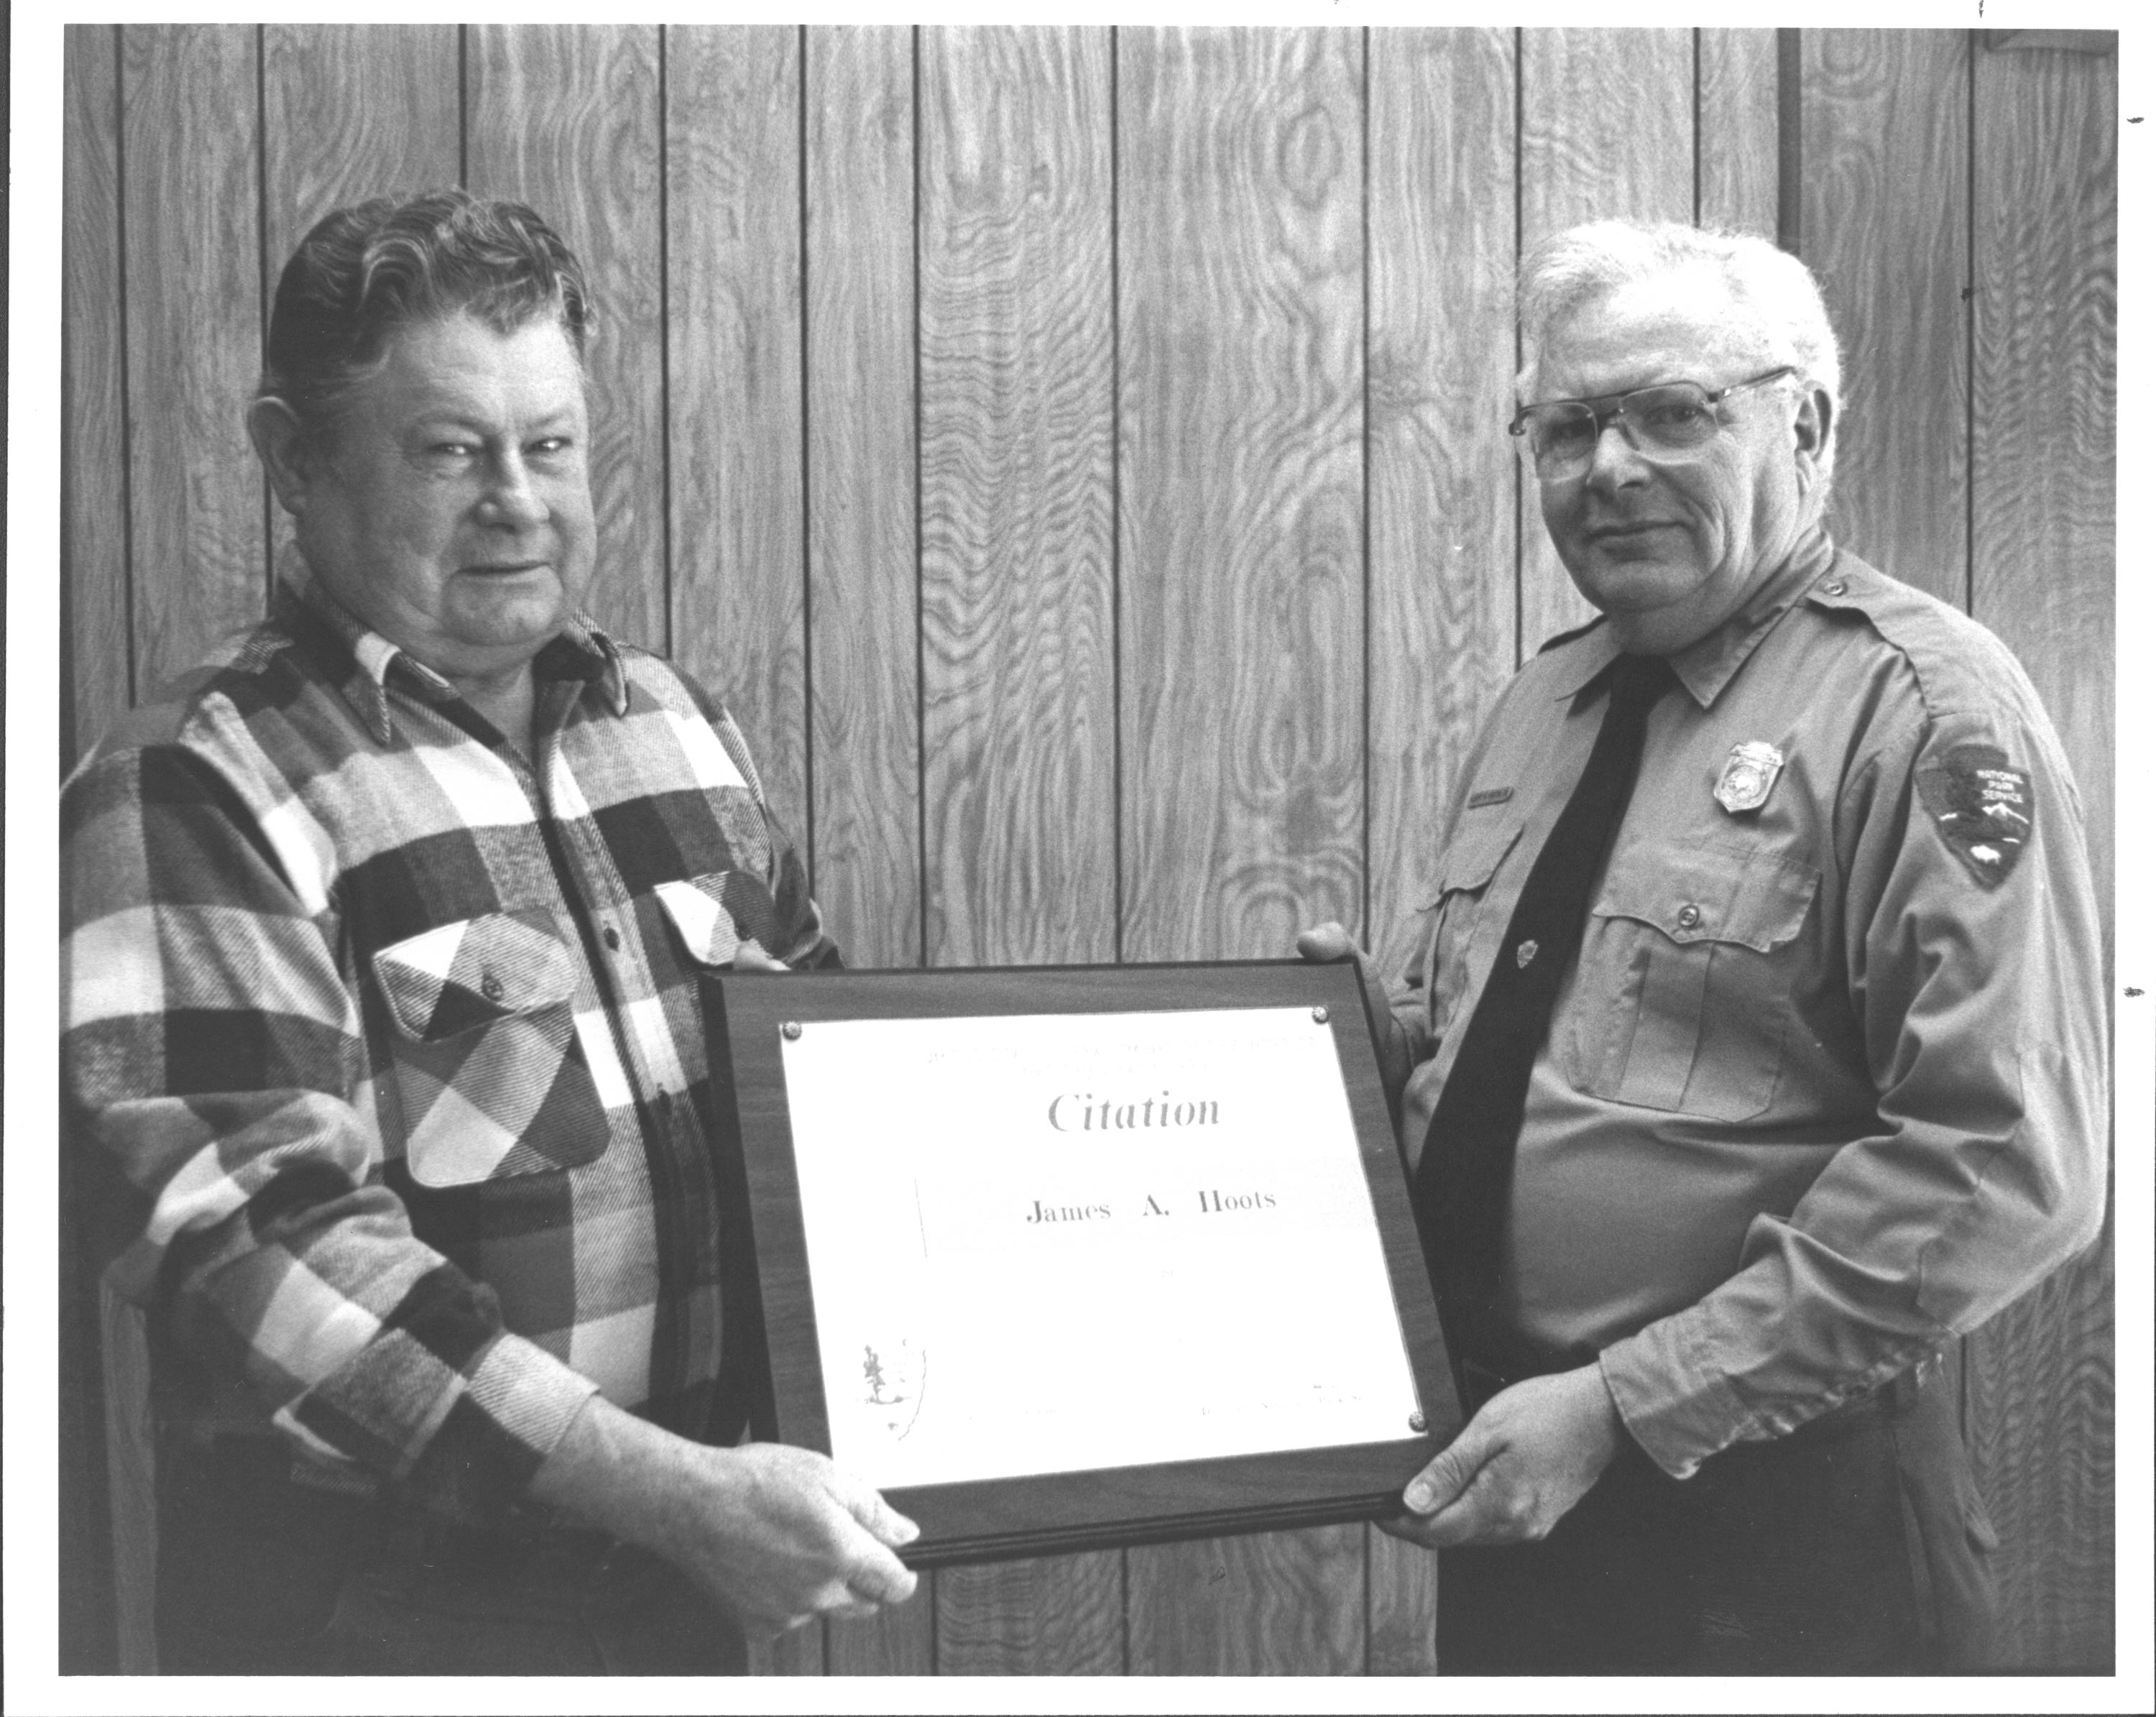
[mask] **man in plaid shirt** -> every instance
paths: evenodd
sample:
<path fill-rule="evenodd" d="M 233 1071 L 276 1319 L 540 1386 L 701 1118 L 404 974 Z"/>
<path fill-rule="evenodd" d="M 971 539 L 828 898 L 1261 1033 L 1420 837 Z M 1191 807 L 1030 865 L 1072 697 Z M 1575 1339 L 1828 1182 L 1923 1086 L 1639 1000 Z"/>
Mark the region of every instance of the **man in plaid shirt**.
<path fill-rule="evenodd" d="M 558 1672 L 737 1668 L 741 1635 L 902 1601 L 915 1583 L 893 1553 L 914 1531 L 869 1488 L 808 1450 L 733 1443 L 741 1432 L 739 1302 L 721 1289 L 743 1214 L 722 1195 L 707 1133 L 700 974 L 834 962 L 797 856 L 777 839 L 744 744 L 727 715 L 663 661 L 602 635 L 575 612 L 595 563 L 583 368 L 587 294 L 578 261 L 528 208 L 446 193 L 337 212 L 307 236 L 280 278 L 250 429 L 305 563 L 280 585 L 270 621 L 109 735 L 64 789 L 64 1091 L 111 1253 L 108 1280 L 149 1309 L 160 1423 L 159 1655 L 167 1669 Z"/>

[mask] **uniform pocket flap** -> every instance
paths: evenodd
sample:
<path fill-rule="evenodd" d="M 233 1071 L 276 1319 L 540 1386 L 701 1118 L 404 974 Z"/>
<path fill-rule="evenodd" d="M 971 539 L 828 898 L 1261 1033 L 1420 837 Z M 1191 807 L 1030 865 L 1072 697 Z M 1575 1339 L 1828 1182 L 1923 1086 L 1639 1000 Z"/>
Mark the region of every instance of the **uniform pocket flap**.
<path fill-rule="evenodd" d="M 727 966 L 744 943 L 775 958 L 782 951 L 777 903 L 763 879 L 747 871 L 728 870 L 660 884 L 655 891 L 692 961 L 708 966 Z"/>
<path fill-rule="evenodd" d="M 1521 835 L 1522 826 L 1518 822 L 1494 820 L 1478 827 L 1472 819 L 1455 836 L 1440 861 L 1437 904 L 1448 892 L 1479 891 L 1487 886 L 1495 871 Z"/>
<path fill-rule="evenodd" d="M 1798 861 L 1768 853 L 1702 845 L 1686 849 L 1635 850 L 1611 866 L 1594 911 L 1599 917 L 1629 918 L 1651 925 L 1679 944 L 1709 941 L 1738 944 L 1764 954 L 1793 939 L 1801 928 L 1820 882 L 1817 870 Z"/>
<path fill-rule="evenodd" d="M 550 912 L 541 908 L 484 915 L 439 927 L 377 951 L 372 966 L 399 1032 L 414 1041 L 433 1043 L 506 1018 L 569 1002 L 575 993 L 575 961 Z"/>

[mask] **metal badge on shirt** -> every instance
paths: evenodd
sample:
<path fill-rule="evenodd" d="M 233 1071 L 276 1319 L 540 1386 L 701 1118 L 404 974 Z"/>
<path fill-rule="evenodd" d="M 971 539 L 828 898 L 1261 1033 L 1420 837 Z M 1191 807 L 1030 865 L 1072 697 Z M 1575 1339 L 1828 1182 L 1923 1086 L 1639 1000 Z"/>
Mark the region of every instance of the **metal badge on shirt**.
<path fill-rule="evenodd" d="M 1965 745 L 1949 751 L 1942 763 L 1917 772 L 1918 790 L 1948 847 L 1983 887 L 1995 887 L 2010 873 L 2034 828 L 2035 803 L 2030 774 L 2010 766 L 2004 753 L 1990 746 Z"/>
<path fill-rule="evenodd" d="M 1714 797 L 1727 813 L 1738 815 L 1756 810 L 1766 801 L 1784 763 L 1784 753 L 1775 746 L 1763 742 L 1744 742 L 1733 747 L 1714 790 Z"/>

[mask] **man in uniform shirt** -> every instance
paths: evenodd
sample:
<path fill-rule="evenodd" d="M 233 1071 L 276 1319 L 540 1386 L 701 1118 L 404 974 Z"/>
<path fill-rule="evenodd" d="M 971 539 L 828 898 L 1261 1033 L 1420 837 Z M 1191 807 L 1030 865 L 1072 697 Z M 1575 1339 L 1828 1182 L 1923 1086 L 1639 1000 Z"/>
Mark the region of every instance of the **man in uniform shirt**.
<path fill-rule="evenodd" d="M 1989 1534 L 1939 1374 L 1938 1355 L 2093 1239 L 2102 1216 L 2107 1107 L 2099 936 L 2076 792 L 2052 730 L 2020 666 L 1981 626 L 1832 544 L 1824 523 L 1840 398 L 1836 347 L 1815 283 L 1796 260 L 1757 239 L 1604 221 L 1555 235 L 1523 264 L 1521 436 L 1553 545 L 1599 619 L 1548 644 L 1507 688 L 1463 767 L 1448 815 L 1426 954 L 1386 1029 L 1419 1211 L 1471 1424 L 1407 1488 L 1402 1535 L 1442 1548 L 1438 1660 L 1448 1671 L 1879 1670 L 1980 1662 L 1989 1595 Z M 1345 955 L 1345 933 L 1325 925 L 1303 938 L 1306 956 Z"/>
<path fill-rule="evenodd" d="M 264 625 L 127 719 L 87 758 L 64 789 L 64 1078 L 71 1139 L 110 1237 L 110 1280 L 149 1309 L 159 1422 L 158 1649 L 166 1670 L 569 1673 L 738 1668 L 743 1637 L 904 1599 L 915 1581 L 893 1554 L 914 1532 L 872 1489 L 808 1450 L 742 1445 L 742 1297 L 723 1292 L 742 1236 L 710 1137 L 699 976 L 825 964 L 836 957 L 731 719 L 684 675 L 578 616 L 598 553 L 587 469 L 586 285 L 577 260 L 530 209 L 450 192 L 337 211 L 309 233 L 280 277 L 250 430 L 300 551 Z"/>

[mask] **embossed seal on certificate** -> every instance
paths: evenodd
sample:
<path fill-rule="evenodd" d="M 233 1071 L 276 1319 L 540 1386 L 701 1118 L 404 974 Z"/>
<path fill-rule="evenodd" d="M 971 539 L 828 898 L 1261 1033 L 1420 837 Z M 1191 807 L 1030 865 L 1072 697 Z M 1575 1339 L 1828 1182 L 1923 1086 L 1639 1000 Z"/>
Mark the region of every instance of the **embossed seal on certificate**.
<path fill-rule="evenodd" d="M 1725 810 L 1735 815 L 1756 810 L 1766 801 L 1784 763 L 1784 755 L 1777 747 L 1763 742 L 1745 742 L 1734 746 L 1714 790 L 1714 796 Z"/>

